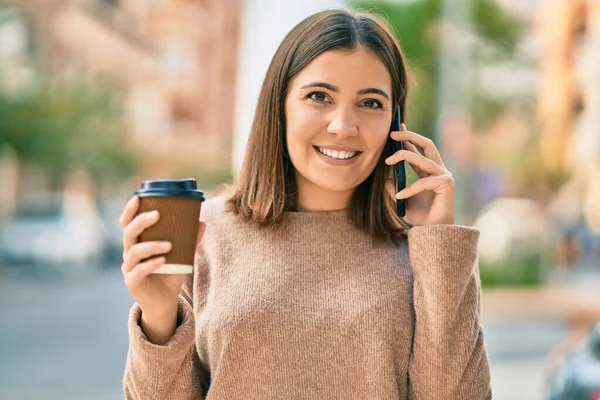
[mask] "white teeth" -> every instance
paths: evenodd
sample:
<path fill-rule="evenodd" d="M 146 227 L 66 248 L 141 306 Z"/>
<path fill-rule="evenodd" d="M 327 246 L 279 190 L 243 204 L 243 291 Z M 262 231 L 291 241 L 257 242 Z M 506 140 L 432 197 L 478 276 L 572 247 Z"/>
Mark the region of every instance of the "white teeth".
<path fill-rule="evenodd" d="M 322 153 L 330 157 L 337 159 L 347 159 L 351 158 L 356 155 L 357 152 L 337 151 L 324 148 L 318 147 L 318 150 Z"/>

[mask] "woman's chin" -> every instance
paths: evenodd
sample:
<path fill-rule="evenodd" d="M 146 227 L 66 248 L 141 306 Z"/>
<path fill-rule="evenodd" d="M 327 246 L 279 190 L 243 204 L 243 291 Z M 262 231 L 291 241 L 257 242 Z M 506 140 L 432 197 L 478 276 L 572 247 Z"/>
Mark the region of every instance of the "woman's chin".
<path fill-rule="evenodd" d="M 338 180 L 337 182 L 325 181 L 322 178 L 313 180 L 312 181 L 315 185 L 324 190 L 334 192 L 345 192 L 354 189 L 355 186 L 349 182 L 343 182 Z"/>

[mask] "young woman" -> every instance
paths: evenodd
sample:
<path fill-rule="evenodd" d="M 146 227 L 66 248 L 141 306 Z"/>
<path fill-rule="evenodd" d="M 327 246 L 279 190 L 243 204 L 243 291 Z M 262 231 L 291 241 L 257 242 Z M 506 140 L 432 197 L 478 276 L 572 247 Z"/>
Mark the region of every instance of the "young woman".
<path fill-rule="evenodd" d="M 239 181 L 231 193 L 208 200 L 203 204 L 193 276 L 150 274 L 165 261 L 159 256 L 169 251 L 169 243 L 135 243 L 140 233 L 159 219 L 155 213 L 135 216 L 139 202 L 135 196 L 127 205 L 120 220 L 125 229 L 123 274 L 128 289 L 136 301 L 129 318 L 130 343 L 124 381 L 125 396 L 129 399 L 371 399 L 470 400 L 491 398 L 489 365 L 480 324 L 480 284 L 476 259 L 479 232 L 473 228 L 455 225 L 453 180 L 433 142 L 407 129 L 389 134 L 394 109 L 405 107 L 407 92 L 406 63 L 398 44 L 386 24 L 372 15 L 333 10 L 309 16 L 287 35 L 274 56 L 264 81 Z M 421 179 L 397 195 L 389 181 L 393 166 L 401 160 L 411 164 Z M 406 223 L 395 215 L 394 197 L 407 199 Z M 391 155 L 390 141 L 402 141 L 406 149 Z"/>

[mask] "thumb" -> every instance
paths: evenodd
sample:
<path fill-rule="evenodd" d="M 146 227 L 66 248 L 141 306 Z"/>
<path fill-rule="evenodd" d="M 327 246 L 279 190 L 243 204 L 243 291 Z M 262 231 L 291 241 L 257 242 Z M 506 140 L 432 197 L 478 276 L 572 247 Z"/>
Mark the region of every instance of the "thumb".
<path fill-rule="evenodd" d="M 395 184 L 394 179 L 389 178 L 385 180 L 385 188 L 391 197 L 395 199 L 395 195 L 396 193 L 395 188 Z"/>

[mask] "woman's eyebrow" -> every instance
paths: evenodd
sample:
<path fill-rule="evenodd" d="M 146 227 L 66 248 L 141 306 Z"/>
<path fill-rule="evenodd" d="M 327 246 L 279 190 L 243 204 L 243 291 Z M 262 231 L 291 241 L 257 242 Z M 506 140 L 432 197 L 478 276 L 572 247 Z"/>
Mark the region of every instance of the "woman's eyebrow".
<path fill-rule="evenodd" d="M 312 82 L 301 87 L 301 89 L 304 89 L 312 87 L 321 87 L 337 93 L 339 91 L 338 87 L 324 82 Z"/>
<path fill-rule="evenodd" d="M 370 93 L 374 94 L 378 94 L 382 96 L 388 100 L 389 102 L 389 97 L 387 93 L 384 91 L 380 89 L 374 88 L 368 88 L 360 90 L 356 93 L 359 95 L 362 95 Z"/>
<path fill-rule="evenodd" d="M 324 82 L 312 82 L 301 87 L 301 89 L 304 89 L 312 87 L 321 87 L 337 93 L 339 92 L 338 87 Z M 362 89 L 357 92 L 358 95 L 362 95 L 371 93 L 374 94 L 378 94 L 386 98 L 389 102 L 389 95 L 384 91 L 380 89 L 376 88 L 365 88 L 367 89 Z"/>

